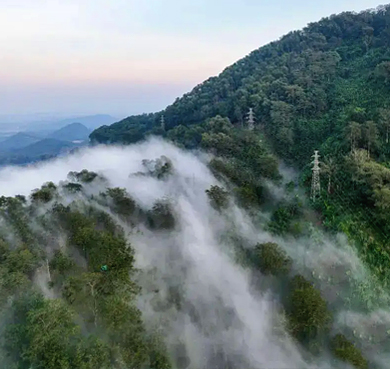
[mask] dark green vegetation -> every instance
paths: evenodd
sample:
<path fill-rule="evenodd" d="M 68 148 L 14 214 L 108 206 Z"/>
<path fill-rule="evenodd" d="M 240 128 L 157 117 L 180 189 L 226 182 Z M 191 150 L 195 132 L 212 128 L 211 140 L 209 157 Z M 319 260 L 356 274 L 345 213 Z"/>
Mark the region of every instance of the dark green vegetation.
<path fill-rule="evenodd" d="M 48 369 L 146 368 L 155 369 L 170 369 L 171 365 L 160 336 L 151 336 L 145 329 L 140 312 L 134 304 L 139 288 L 134 281 L 134 250 L 126 239 L 124 231 L 107 212 L 100 210 L 103 205 L 116 211 L 124 222 L 143 222 L 147 225 L 152 221 L 153 229 L 166 228 L 166 219 L 173 219 L 168 207 L 157 204 L 149 213 L 138 208 L 133 200 L 120 188 L 111 188 L 97 196 L 76 196 L 70 204 L 63 205 L 61 193 L 66 190 L 68 200 L 72 198 L 72 193 L 83 194 L 83 187 L 103 179 L 94 172 L 69 173 L 69 178 L 77 182 L 64 182 L 58 187 L 51 182 L 32 192 L 29 201 L 25 197 L 0 198 L 0 217 L 3 221 L 0 227 L 0 316 L 7 321 L 6 327 L 1 327 L 0 352 L 2 367 L 17 369 L 41 368 Z M 48 296 L 44 296 L 34 282 L 38 278 L 48 279 Z"/>
<path fill-rule="evenodd" d="M 210 188 L 210 189 L 206 190 L 206 192 L 210 200 L 211 205 L 217 210 L 221 210 L 227 208 L 229 204 L 229 200 L 228 196 L 230 194 L 222 188 L 220 187 L 215 185 Z"/>
<path fill-rule="evenodd" d="M 292 271 L 292 261 L 276 243 L 257 244 L 253 249 L 245 251 L 245 259 L 253 272 L 259 271 L 265 276 L 270 276 L 276 279 L 278 283 L 273 283 L 272 288 L 282 296 L 282 310 L 287 318 L 285 327 L 291 336 L 297 340 L 313 355 L 317 355 L 326 351 L 331 351 L 336 359 L 349 363 L 357 368 L 368 368 L 368 364 L 361 352 L 351 341 L 341 334 L 332 336 L 331 329 L 333 321 L 331 310 L 321 293 L 310 281 L 301 275 L 294 275 Z"/>
<path fill-rule="evenodd" d="M 90 136 L 93 141 L 103 143 L 130 143 L 139 141 L 150 135 L 161 135 L 189 149 L 203 148 L 223 158 L 213 160 L 210 164 L 211 168 L 235 184 L 237 197 L 243 205 L 263 204 L 265 198 L 260 178 L 273 178 L 277 176 L 275 159 L 264 152 L 267 142 L 273 153 L 300 171 L 302 186 L 309 192 L 311 172 L 310 162 L 314 149 L 320 150 L 322 189 L 321 197 L 316 204 L 323 226 L 332 231 L 343 231 L 355 242 L 364 261 L 387 287 L 390 283 L 390 224 L 388 214 L 390 199 L 390 7 L 389 5 L 360 13 L 345 12 L 308 25 L 305 29 L 293 32 L 257 50 L 223 71 L 219 76 L 208 79 L 161 112 L 139 116 L 132 116 L 110 126 L 104 126 L 94 131 Z M 294 209 L 283 206 L 273 217 L 272 232 L 300 234 L 301 230 L 295 219 Z M 253 108 L 257 119 L 255 133 L 242 130 L 246 126 L 245 118 L 249 108 Z M 159 127 L 162 114 L 165 119 L 165 127 Z"/>
<path fill-rule="evenodd" d="M 350 363 L 360 369 L 364 369 L 368 368 L 367 362 L 362 356 L 358 349 L 342 335 L 338 333 L 333 339 L 331 343 L 332 350 L 334 354 L 338 359 L 346 361 Z"/>
<path fill-rule="evenodd" d="M 252 257 L 256 267 L 259 268 L 262 273 L 266 275 L 281 275 L 289 273 L 291 266 L 291 259 L 281 250 L 277 244 L 274 243 L 256 244 Z"/>

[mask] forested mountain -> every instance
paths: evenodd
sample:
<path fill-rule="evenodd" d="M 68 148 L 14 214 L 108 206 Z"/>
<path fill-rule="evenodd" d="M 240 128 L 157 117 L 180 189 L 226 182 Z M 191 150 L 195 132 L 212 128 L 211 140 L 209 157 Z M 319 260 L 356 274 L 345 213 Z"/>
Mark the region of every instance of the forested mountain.
<path fill-rule="evenodd" d="M 389 159 L 390 99 L 390 5 L 373 11 L 339 14 L 312 24 L 258 50 L 202 84 L 159 113 L 130 117 L 120 122 L 97 129 L 89 136 L 94 143 L 139 144 L 125 146 L 105 145 L 80 149 L 67 157 L 25 169 L 7 168 L 0 170 L 0 360 L 5 369 L 256 369 L 262 368 L 301 369 L 387 369 L 390 356 L 390 244 L 387 237 L 390 225 L 387 215 L 390 204 L 390 163 Z M 312 153 L 319 149 L 322 189 L 317 197 L 309 201 Z M 251 107 L 256 117 L 254 130 L 247 124 L 246 115 Z"/>
<path fill-rule="evenodd" d="M 304 199 L 297 190 L 279 179 L 274 159 L 264 146 L 257 160 L 268 161 L 268 172 L 252 176 L 247 148 L 260 143 L 258 134 L 247 135 L 229 126 L 227 120 L 218 119 L 207 122 L 209 126 L 221 129 L 237 143 L 232 154 L 237 157 L 235 165 L 242 168 L 233 183 L 227 177 L 232 164 L 222 157 L 202 159 L 156 139 L 130 148 L 95 148 L 35 169 L 7 173 L 16 190 L 4 186 L 2 190 L 10 194 L 21 190 L 23 195 L 0 197 L 0 357 L 3 367 L 22 369 L 38 368 L 101 369 L 124 368 L 157 369 L 240 368 L 256 369 L 264 367 L 336 369 L 357 368 L 386 368 L 386 356 L 390 352 L 389 341 L 390 320 L 386 317 L 390 296 L 357 258 L 346 241 L 326 234 L 316 227 Z M 26 189 L 49 175 L 55 180 L 29 193 Z M 79 168 L 85 165 L 100 172 L 84 170 L 65 173 L 67 167 Z M 283 239 L 280 234 L 291 235 Z"/>
<path fill-rule="evenodd" d="M 312 155 L 316 148 L 321 154 L 322 197 L 314 206 L 321 212 L 323 225 L 329 230 L 346 232 L 359 246 L 361 255 L 383 280 L 386 285 L 390 285 L 390 249 L 388 211 L 390 207 L 390 144 L 389 140 L 390 118 L 390 5 L 359 13 L 347 12 L 325 18 L 299 31 L 295 31 L 255 51 L 222 72 L 219 76 L 208 79 L 161 112 L 130 117 L 113 125 L 100 127 L 90 135 L 91 140 L 100 143 L 135 143 L 150 134 L 162 135 L 189 148 L 201 147 L 217 151 L 230 158 L 233 144 L 221 131 L 210 134 L 204 127 L 205 121 L 217 115 L 228 118 L 238 129 L 246 126 L 245 117 L 249 108 L 253 108 L 257 121 L 255 129 L 263 134 L 275 154 L 285 162 L 299 170 L 301 182 L 309 193 Z M 256 170 L 260 171 L 266 166 L 256 163 Z M 163 115 L 165 129 L 160 128 Z"/>
<path fill-rule="evenodd" d="M 350 121 L 375 121 L 383 139 L 386 137 L 386 126 L 378 109 L 385 107 L 389 97 L 390 49 L 390 6 L 384 6 L 375 11 L 366 11 L 359 14 L 348 12 L 333 16 L 309 25 L 301 31 L 294 31 L 280 39 L 253 52 L 224 71 L 217 77 L 211 78 L 198 86 L 160 113 L 130 117 L 109 127 L 103 126 L 92 133 L 90 137 L 98 142 L 131 142 L 139 138 L 142 133 L 159 124 L 161 115 L 164 114 L 166 129 L 170 130 L 180 125 L 186 126 L 201 123 L 206 119 L 218 115 L 227 117 L 235 124 L 242 124 L 249 108 L 253 107 L 260 126 L 272 140 L 279 153 L 294 163 L 305 165 L 314 149 L 323 146 L 324 155 L 336 149 L 348 151 L 348 141 L 344 143 L 345 129 Z"/>

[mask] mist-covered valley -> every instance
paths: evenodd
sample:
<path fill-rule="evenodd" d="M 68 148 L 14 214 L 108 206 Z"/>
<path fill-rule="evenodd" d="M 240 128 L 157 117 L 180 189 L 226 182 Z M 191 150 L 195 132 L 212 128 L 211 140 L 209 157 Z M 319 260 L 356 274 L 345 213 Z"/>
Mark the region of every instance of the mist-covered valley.
<path fill-rule="evenodd" d="M 390 325 L 389 296 L 361 262 L 352 246 L 342 234 L 328 235 L 317 225 L 316 217 L 305 204 L 305 196 L 297 189 L 288 189 L 289 178 L 277 181 L 263 180 L 268 204 L 264 210 L 245 208 L 238 204 L 233 185 L 209 168 L 214 156 L 203 152 L 183 150 L 159 138 L 152 138 L 145 142 L 129 146 L 98 146 L 28 168 L 8 167 L 0 171 L 1 211 L 1 356 L 5 368 L 254 368 L 350 368 L 352 364 L 359 368 L 387 368 L 390 352 L 389 341 Z M 275 234 L 270 227 L 272 207 L 280 198 L 291 203 L 299 201 L 303 227 L 299 235 L 283 237 Z"/>

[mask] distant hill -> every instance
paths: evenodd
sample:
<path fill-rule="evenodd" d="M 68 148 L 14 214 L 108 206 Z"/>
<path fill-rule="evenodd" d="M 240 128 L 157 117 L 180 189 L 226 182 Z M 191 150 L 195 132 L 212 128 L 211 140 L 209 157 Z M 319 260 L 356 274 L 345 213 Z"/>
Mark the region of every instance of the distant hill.
<path fill-rule="evenodd" d="M 58 126 L 63 127 L 67 125 L 72 123 L 77 122 L 82 124 L 89 129 L 95 129 L 103 125 L 111 124 L 118 121 L 118 119 L 114 117 L 109 115 L 99 114 L 100 115 L 95 115 L 79 117 L 66 119 L 58 121 L 55 125 Z"/>
<path fill-rule="evenodd" d="M 20 149 L 35 143 L 39 141 L 41 139 L 37 137 L 26 133 L 20 132 L 16 134 L 11 136 L 4 140 L 0 143 L 0 151 L 7 151 L 16 149 Z"/>
<path fill-rule="evenodd" d="M 59 140 L 66 141 L 87 140 L 89 135 L 90 131 L 86 126 L 80 123 L 72 123 L 48 135 L 48 138 L 58 139 Z"/>
<path fill-rule="evenodd" d="M 49 159 L 69 152 L 73 149 L 83 146 L 83 144 L 78 144 L 67 141 L 63 141 L 52 138 L 46 138 L 44 139 L 22 148 L 8 151 L 0 152 L 0 166 L 11 165 L 20 165 Z"/>
<path fill-rule="evenodd" d="M 14 153 L 21 156 L 36 157 L 43 155 L 57 155 L 64 151 L 68 150 L 77 146 L 77 145 L 67 141 L 62 141 L 57 139 L 51 138 L 47 138 L 42 140 L 41 140 L 23 148 L 14 151 Z"/>
<path fill-rule="evenodd" d="M 68 125 L 76 122 L 81 124 L 91 130 L 99 127 L 103 125 L 108 125 L 113 123 L 117 121 L 118 119 L 109 115 L 99 114 L 100 115 L 83 116 L 53 121 L 49 121 L 31 122 L 25 125 L 25 129 L 31 131 L 45 131 L 50 130 L 53 132 Z"/>

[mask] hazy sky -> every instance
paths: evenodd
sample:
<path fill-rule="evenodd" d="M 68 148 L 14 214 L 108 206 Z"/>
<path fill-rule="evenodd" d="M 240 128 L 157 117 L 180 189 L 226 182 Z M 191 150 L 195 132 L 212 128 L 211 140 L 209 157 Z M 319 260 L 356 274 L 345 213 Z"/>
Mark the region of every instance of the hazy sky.
<path fill-rule="evenodd" d="M 303 28 L 308 22 L 316 21 L 325 16 L 348 10 L 362 10 L 380 5 L 377 0 L 329 0 L 325 1 L 289 0 L 73 0 L 0 0 L 0 114 L 24 114 L 46 112 L 57 112 L 67 114 L 107 113 L 119 116 L 162 109 L 173 100 L 210 76 L 219 74 L 224 68 L 260 46 L 278 38 L 291 30 Z"/>

